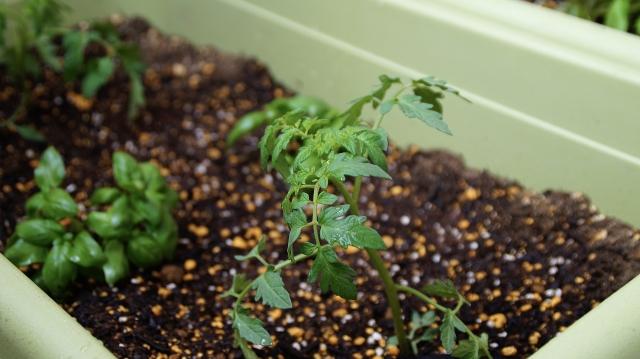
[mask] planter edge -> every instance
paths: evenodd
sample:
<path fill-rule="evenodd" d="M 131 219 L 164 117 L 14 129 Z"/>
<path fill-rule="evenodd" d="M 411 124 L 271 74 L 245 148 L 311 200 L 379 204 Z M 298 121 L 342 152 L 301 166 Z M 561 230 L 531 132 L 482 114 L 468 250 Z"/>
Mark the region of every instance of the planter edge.
<path fill-rule="evenodd" d="M 10 262 L 0 254 L 0 275 L 4 289 L 0 291 L 0 358 L 13 358 L 36 359 L 45 358 L 86 359 L 114 359 L 113 355 L 94 337 L 68 314 Z"/>

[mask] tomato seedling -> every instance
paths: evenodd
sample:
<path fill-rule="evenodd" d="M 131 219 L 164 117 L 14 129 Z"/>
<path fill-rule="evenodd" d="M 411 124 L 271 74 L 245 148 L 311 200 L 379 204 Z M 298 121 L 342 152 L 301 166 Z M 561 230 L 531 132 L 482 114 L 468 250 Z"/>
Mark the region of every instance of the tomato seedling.
<path fill-rule="evenodd" d="M 243 274 L 235 275 L 231 288 L 224 294 L 235 298 L 231 313 L 236 342 L 248 359 L 256 357 L 249 343 L 260 345 L 272 345 L 271 336 L 243 303 L 251 291 L 255 292 L 255 300 L 275 308 L 287 309 L 292 307 L 292 302 L 282 278 L 282 269 L 300 261 L 312 260 L 313 264 L 308 274 L 308 282 L 319 284 L 321 292 L 330 292 L 349 300 L 357 300 L 356 272 L 340 258 L 336 249 L 352 246 L 365 250 L 372 266 L 376 269 L 383 283 L 387 301 L 393 316 L 395 335 L 389 341 L 398 346 L 403 356 L 416 354 L 420 343 L 438 338 L 446 351 L 459 358 L 490 357 L 487 335 L 476 336 L 458 317 L 459 310 L 467 302 L 450 281 L 437 281 L 419 290 L 394 282 L 379 252 L 387 248 L 379 233 L 367 224 L 368 219 L 360 213 L 359 206 L 362 177 L 372 177 L 389 180 L 385 153 L 388 145 L 387 133 L 380 127 L 386 115 L 397 107 L 407 117 L 416 119 L 445 134 L 452 134 L 443 118 L 441 100 L 446 92 L 460 96 L 458 92 L 443 81 L 428 77 L 404 83 L 399 79 L 382 75 L 379 79 L 381 84 L 373 92 L 355 100 L 347 110 L 338 113 L 317 100 L 314 105 L 323 104 L 322 112 L 305 106 L 293 107 L 285 100 L 278 99 L 266 107 L 266 111 L 250 114 L 244 118 L 258 118 L 268 125 L 259 143 L 262 166 L 275 168 L 286 182 L 289 188 L 281 204 L 284 219 L 289 228 L 288 244 L 286 250 L 288 259 L 275 263 L 269 263 L 263 253 L 266 247 L 266 238 L 262 239 L 247 255 L 235 257 L 241 261 L 254 260 L 264 267 L 256 278 L 249 279 Z M 414 315 L 408 336 L 405 330 L 398 292 L 412 295 L 425 302 L 434 311 Z M 362 111 L 369 104 L 378 112 L 378 119 L 371 126 L 363 120 Z M 447 308 L 433 297 L 449 299 L 457 302 L 454 308 Z M 300 244 L 301 232 L 310 232 L 312 240 Z M 439 329 L 433 329 L 433 324 L 439 319 Z M 386 96 L 391 88 L 397 89 L 391 96 Z M 268 115 L 274 108 L 278 109 L 277 115 Z M 457 332 L 467 337 L 460 341 Z"/>

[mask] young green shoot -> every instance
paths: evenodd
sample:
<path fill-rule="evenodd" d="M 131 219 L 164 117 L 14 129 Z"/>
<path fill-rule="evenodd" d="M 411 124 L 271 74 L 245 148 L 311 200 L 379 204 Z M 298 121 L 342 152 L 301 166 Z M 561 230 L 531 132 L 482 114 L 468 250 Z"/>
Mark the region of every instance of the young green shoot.
<path fill-rule="evenodd" d="M 330 292 L 348 300 L 357 300 L 356 271 L 340 258 L 337 249 L 352 246 L 366 251 L 372 265 L 380 276 L 392 315 L 395 331 L 394 340 L 403 356 L 413 356 L 422 342 L 439 338 L 446 351 L 459 358 L 470 358 L 490 357 L 486 336 L 476 336 L 458 317 L 459 310 L 466 302 L 450 282 L 436 282 L 420 291 L 394 282 L 379 251 L 387 249 L 379 233 L 367 224 L 368 219 L 359 212 L 360 190 L 363 177 L 391 180 L 387 167 L 386 153 L 388 145 L 387 135 L 381 125 L 386 116 L 396 107 L 407 117 L 415 119 L 439 131 L 450 135 L 451 131 L 443 119 L 441 100 L 445 93 L 460 94 L 443 81 L 428 77 L 404 83 L 399 79 L 382 75 L 379 79 L 381 83 L 374 91 L 353 101 L 350 107 L 342 112 L 334 111 L 320 101 L 307 101 L 316 107 L 293 106 L 282 98 L 267 106 L 267 111 L 247 115 L 243 119 L 260 119 L 250 126 L 238 126 L 232 130 L 232 143 L 254 130 L 262 124 L 268 124 L 259 144 L 262 167 L 276 169 L 289 187 L 281 204 L 284 220 L 290 229 L 286 251 L 288 259 L 272 264 L 262 255 L 267 246 L 264 237 L 247 255 L 236 257 L 242 261 L 251 260 L 264 268 L 256 278 L 250 280 L 243 274 L 235 275 L 232 287 L 224 294 L 235 298 L 231 313 L 236 343 L 248 359 L 256 357 L 250 344 L 271 345 L 273 340 L 258 318 L 252 316 L 248 307 L 243 305 L 250 293 L 254 293 L 254 299 L 274 308 L 289 309 L 292 303 L 282 278 L 282 269 L 297 262 L 308 260 L 313 261 L 308 277 L 309 282 L 318 284 L 322 292 Z M 425 314 L 416 319 L 407 336 L 399 300 L 399 292 L 418 297 L 440 314 Z M 362 111 L 367 104 L 377 111 L 379 116 L 372 125 L 364 121 Z M 452 309 L 440 304 L 433 296 L 457 299 L 457 305 Z M 441 323 L 437 333 L 429 328 L 438 317 Z M 299 241 L 303 232 L 309 233 L 312 239 L 304 242 Z M 457 332 L 467 337 L 462 340 L 458 339 Z M 317 111 L 318 103 L 323 105 L 322 111 Z M 391 88 L 397 90 L 387 96 Z"/>
<path fill-rule="evenodd" d="M 33 280 L 44 289 L 55 296 L 62 296 L 79 274 L 105 280 L 110 286 L 129 275 L 129 263 L 142 268 L 152 267 L 172 257 L 177 241 L 177 227 L 171 213 L 177 202 L 177 194 L 169 188 L 158 169 L 152 163 L 138 163 L 129 155 L 123 152 L 115 152 L 113 156 L 113 168 L 117 187 L 105 187 L 97 189 L 91 197 L 91 204 L 105 211 L 92 210 L 84 222 L 79 215 L 78 206 L 70 194 L 60 187 L 65 177 L 65 167 L 62 157 L 53 147 L 49 147 L 43 154 L 35 171 L 35 182 L 40 190 L 26 201 L 26 218 L 19 223 L 8 241 L 4 255 L 18 267 L 32 267 Z"/>

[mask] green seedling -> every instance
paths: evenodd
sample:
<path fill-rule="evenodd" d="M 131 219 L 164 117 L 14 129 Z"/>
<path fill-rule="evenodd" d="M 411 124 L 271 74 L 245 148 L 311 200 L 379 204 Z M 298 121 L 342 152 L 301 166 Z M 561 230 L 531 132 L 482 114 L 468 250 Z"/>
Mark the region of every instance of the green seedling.
<path fill-rule="evenodd" d="M 145 101 L 142 80 L 144 68 L 138 49 L 134 46 L 122 41 L 114 27 L 107 23 L 93 23 L 86 29 L 63 27 L 64 15 L 70 8 L 55 0 L 24 0 L 13 4 L 0 4 L 0 66 L 5 68 L 7 75 L 20 93 L 20 102 L 12 115 L 0 121 L 0 126 L 14 130 L 24 138 L 33 141 L 44 141 L 44 137 L 32 126 L 21 121 L 27 112 L 33 83 L 40 79 L 46 67 L 57 73 L 62 73 L 65 81 L 72 82 L 80 79 L 83 97 L 94 98 L 98 92 L 113 76 L 119 63 L 128 76 L 130 83 L 129 107 L 128 114 L 130 118 L 134 118 Z M 101 56 L 87 56 L 87 49 L 90 45 L 97 48 Z"/>
<path fill-rule="evenodd" d="M 352 246 L 365 250 L 383 282 L 395 329 L 394 340 L 403 356 L 414 356 L 420 343 L 438 338 L 446 351 L 459 358 L 490 357 L 486 336 L 476 336 L 457 316 L 460 309 L 466 302 L 463 297 L 450 282 L 435 282 L 420 291 L 394 282 L 379 252 L 386 248 L 379 233 L 367 224 L 369 219 L 359 213 L 360 190 L 363 177 L 391 180 L 387 171 L 386 154 L 388 143 L 386 132 L 380 127 L 386 115 L 397 107 L 406 116 L 417 120 L 443 133 L 452 134 L 443 118 L 441 100 L 447 92 L 459 96 L 459 92 L 442 81 L 429 76 L 406 84 L 399 79 L 382 75 L 379 87 L 369 94 L 354 100 L 349 108 L 341 113 L 327 108 L 313 115 L 310 108 L 286 108 L 271 120 L 263 110 L 268 125 L 259 143 L 262 167 L 276 169 L 290 187 L 281 204 L 284 219 L 290 230 L 286 251 L 288 259 L 275 263 L 269 263 L 263 253 L 266 249 L 266 239 L 262 239 L 247 255 L 235 257 L 241 261 L 255 261 L 265 267 L 255 279 L 249 279 L 243 274 L 235 275 L 231 288 L 224 295 L 236 298 L 231 313 L 236 343 L 247 358 L 256 358 L 251 345 L 272 345 L 271 337 L 258 318 L 254 317 L 243 303 L 251 292 L 255 292 L 255 300 L 275 308 L 287 309 L 292 307 L 292 302 L 282 278 L 282 269 L 295 263 L 307 260 L 314 261 L 307 276 L 309 282 L 318 284 L 322 292 L 330 292 L 349 300 L 357 300 L 356 271 L 340 259 L 337 249 Z M 416 318 L 407 337 L 398 295 L 399 291 L 415 296 L 440 314 L 431 311 Z M 378 111 L 378 118 L 371 126 L 362 119 L 363 108 L 368 105 Z M 439 303 L 434 297 L 458 301 L 453 310 Z M 313 239 L 300 244 L 301 232 L 310 232 Z M 441 324 L 436 329 L 431 328 L 438 319 Z M 391 96 L 386 96 L 391 88 L 397 89 Z M 457 332 L 467 337 L 460 341 Z M 277 105 L 267 105 L 267 111 Z M 277 99 L 278 105 L 286 102 Z"/>
<path fill-rule="evenodd" d="M 227 137 L 227 147 L 231 147 L 240 139 L 249 134 L 254 132 L 262 126 L 271 124 L 274 120 L 291 111 L 299 110 L 303 111 L 310 116 L 318 116 L 331 117 L 330 111 L 333 111 L 328 104 L 321 100 L 306 96 L 298 95 L 291 98 L 279 98 L 266 105 L 264 110 L 249 113 L 240 118 L 229 133 Z"/>
<path fill-rule="evenodd" d="M 17 225 L 13 234 L 8 241 L 5 256 L 18 267 L 35 267 L 33 278 L 36 283 L 56 297 L 63 295 L 79 274 L 104 279 L 111 286 L 129 274 L 129 263 L 145 268 L 153 266 L 172 256 L 177 240 L 177 227 L 170 213 L 177 200 L 177 194 L 169 188 L 157 168 L 149 163 L 139 164 L 127 154 L 120 152 L 114 154 L 114 173 L 118 187 L 101 188 L 95 191 L 91 198 L 93 205 L 109 208 L 103 212 L 94 211 L 88 214 L 86 222 L 82 221 L 78 215 L 78 206 L 72 197 L 60 186 L 65 176 L 65 167 L 62 157 L 53 147 L 49 147 L 43 154 L 34 175 L 39 191 L 26 201 L 26 218 Z"/>

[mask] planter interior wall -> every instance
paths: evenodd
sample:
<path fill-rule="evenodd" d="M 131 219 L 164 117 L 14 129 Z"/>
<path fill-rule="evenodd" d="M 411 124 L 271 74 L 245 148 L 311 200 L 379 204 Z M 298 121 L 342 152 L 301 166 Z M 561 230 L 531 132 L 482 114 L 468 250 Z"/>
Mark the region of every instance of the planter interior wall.
<path fill-rule="evenodd" d="M 448 80 L 474 102 L 470 104 L 454 99 L 448 100 L 445 106 L 454 137 L 442 136 L 399 116 L 386 122 L 391 137 L 401 144 L 413 143 L 426 147 L 444 147 L 463 154 L 471 165 L 520 180 L 527 186 L 539 189 L 552 188 L 584 191 L 606 213 L 638 225 L 637 204 L 640 200 L 640 144 L 636 138 L 640 130 L 637 101 L 640 92 L 640 38 L 514 0 L 465 1 L 461 0 L 357 0 L 346 2 L 331 0 L 321 2 L 234 0 L 153 0 L 92 2 L 69 0 L 78 19 L 118 12 L 143 15 L 165 31 L 186 36 L 195 41 L 257 57 L 267 64 L 274 74 L 291 88 L 341 104 L 362 93 L 378 74 L 387 73 L 410 77 L 432 74 Z M 599 353 L 618 358 L 633 357 L 640 349 L 640 343 L 634 339 L 640 315 L 630 305 L 640 292 L 640 282 L 637 278 L 542 349 L 535 357 L 596 357 Z M 564 352 L 570 344 L 586 340 L 594 345 L 574 345 L 571 353 Z M 597 340 L 606 335 L 608 344 Z"/>

